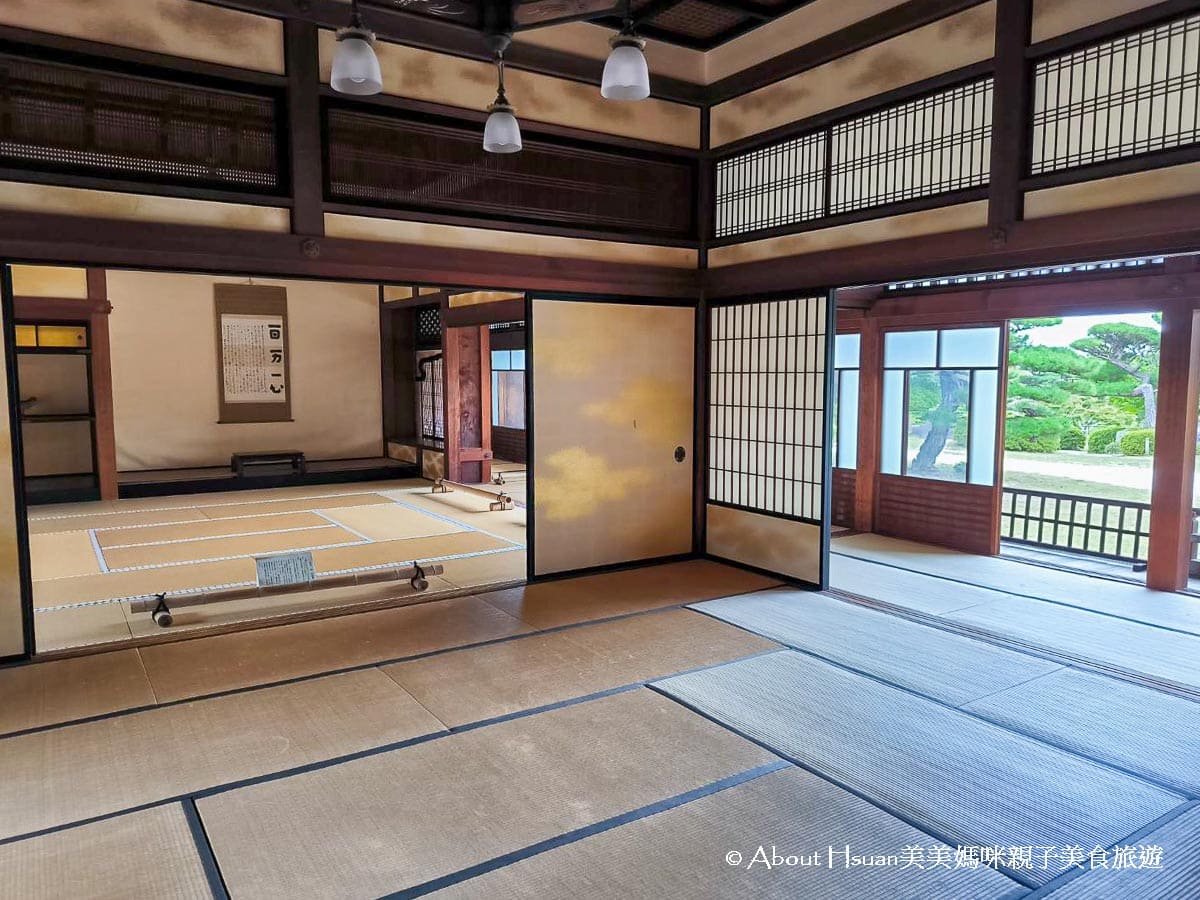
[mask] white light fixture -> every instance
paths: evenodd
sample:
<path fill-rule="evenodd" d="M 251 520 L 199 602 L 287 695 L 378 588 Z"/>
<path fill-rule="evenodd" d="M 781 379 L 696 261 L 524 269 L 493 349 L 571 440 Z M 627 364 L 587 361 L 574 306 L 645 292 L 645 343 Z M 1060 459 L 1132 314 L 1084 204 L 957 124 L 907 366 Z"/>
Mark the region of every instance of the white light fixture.
<path fill-rule="evenodd" d="M 604 98 L 614 100 L 636 101 L 646 99 L 650 95 L 649 72 L 644 53 L 645 40 L 636 35 L 630 4 L 627 0 L 624 26 L 619 34 L 613 37 L 610 42 L 612 49 L 605 64 L 602 77 L 601 93 Z"/>
<path fill-rule="evenodd" d="M 382 91 L 382 76 L 380 66 L 372 45 L 375 39 L 374 33 L 364 27 L 359 13 L 357 0 L 351 0 L 351 22 L 349 26 L 338 31 L 336 36 L 337 46 L 332 68 L 331 87 L 339 93 L 353 95 L 372 95 Z"/>
<path fill-rule="evenodd" d="M 488 108 L 489 115 L 485 125 L 483 140 L 483 147 L 486 152 L 497 154 L 509 154 L 519 152 L 522 148 L 522 141 L 519 123 L 514 114 L 514 110 L 506 98 L 504 87 L 504 73 L 503 50 L 497 50 L 496 55 L 498 74 L 498 91 L 496 99 Z"/>

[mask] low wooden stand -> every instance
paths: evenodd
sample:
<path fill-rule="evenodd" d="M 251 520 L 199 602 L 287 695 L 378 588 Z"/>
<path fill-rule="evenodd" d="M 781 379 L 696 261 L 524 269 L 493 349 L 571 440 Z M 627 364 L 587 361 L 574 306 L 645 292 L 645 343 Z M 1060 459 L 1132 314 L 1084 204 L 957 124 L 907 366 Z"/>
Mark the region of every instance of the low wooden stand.
<path fill-rule="evenodd" d="M 294 472 L 305 474 L 307 470 L 305 454 L 301 451 L 288 450 L 284 451 L 244 453 L 235 453 L 231 455 L 230 467 L 237 477 L 244 477 L 246 466 L 278 464 L 286 463 L 290 464 Z"/>

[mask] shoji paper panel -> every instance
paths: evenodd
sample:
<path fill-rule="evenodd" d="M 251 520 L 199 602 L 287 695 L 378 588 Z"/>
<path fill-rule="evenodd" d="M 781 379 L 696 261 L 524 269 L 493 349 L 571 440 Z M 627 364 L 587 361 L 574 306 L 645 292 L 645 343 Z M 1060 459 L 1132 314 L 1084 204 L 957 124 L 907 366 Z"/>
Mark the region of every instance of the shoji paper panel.
<path fill-rule="evenodd" d="M 533 303 L 532 326 L 533 426 L 533 545 L 535 574 L 544 574 L 690 552 L 692 544 L 692 458 L 695 312 L 690 308 L 537 299 Z M 675 461 L 677 447 L 684 448 L 685 460 Z"/>
<path fill-rule="evenodd" d="M 716 307 L 711 313 L 709 378 L 708 515 L 708 552 L 816 584 L 821 583 L 827 462 L 826 389 L 828 314 L 826 297 L 814 297 Z"/>

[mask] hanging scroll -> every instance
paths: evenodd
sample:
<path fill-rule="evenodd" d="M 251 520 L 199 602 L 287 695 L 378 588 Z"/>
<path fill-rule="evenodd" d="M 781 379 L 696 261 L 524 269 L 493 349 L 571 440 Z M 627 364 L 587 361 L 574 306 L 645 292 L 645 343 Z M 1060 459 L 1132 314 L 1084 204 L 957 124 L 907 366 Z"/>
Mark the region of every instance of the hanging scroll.
<path fill-rule="evenodd" d="M 219 419 L 222 423 L 291 421 L 290 360 L 288 341 L 286 289 L 280 287 L 216 283 L 214 290 L 216 322 Z"/>

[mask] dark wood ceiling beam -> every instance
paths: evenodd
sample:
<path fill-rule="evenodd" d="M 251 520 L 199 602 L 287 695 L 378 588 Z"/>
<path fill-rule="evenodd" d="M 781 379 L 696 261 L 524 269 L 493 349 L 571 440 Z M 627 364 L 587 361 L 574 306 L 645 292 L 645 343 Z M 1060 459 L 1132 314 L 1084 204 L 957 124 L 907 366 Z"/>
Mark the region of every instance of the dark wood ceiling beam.
<path fill-rule="evenodd" d="M 1004 242 L 994 241 L 987 227 L 777 258 L 706 270 L 705 291 L 709 297 L 734 297 L 844 285 L 871 284 L 915 278 L 953 275 L 1020 267 L 1062 264 L 1141 255 L 1195 252 L 1200 246 L 1200 198 L 1193 196 L 1016 222 Z"/>
<path fill-rule="evenodd" d="M 31 213 L 0 216 L 0 259 L 73 265 L 177 270 L 297 278 L 347 279 L 394 284 L 432 284 L 479 288 L 595 294 L 645 298 L 694 299 L 699 291 L 699 270 L 640 264 L 619 264 L 604 260 L 564 259 L 535 255 L 332 238 L 313 239 L 295 235 Z"/>
<path fill-rule="evenodd" d="M 370 7 L 363 11 L 364 22 L 380 39 L 472 59 L 490 61 L 491 55 L 480 33 L 474 29 L 448 21 L 393 9 Z M 604 62 L 599 60 L 549 48 L 517 43 L 506 53 L 506 62 L 515 68 L 596 85 L 600 83 Z M 337 29 L 348 24 L 348 5 L 332 0 L 197 0 L 219 6 L 284 19 L 291 18 L 313 23 L 322 28 Z M 706 102 L 705 86 L 652 73 L 651 82 L 653 96 L 699 107 Z"/>
<path fill-rule="evenodd" d="M 708 86 L 709 103 L 716 104 L 831 61 L 979 4 L 985 0 L 909 0 L 902 4 L 858 22 L 759 64 L 745 69 Z"/>

